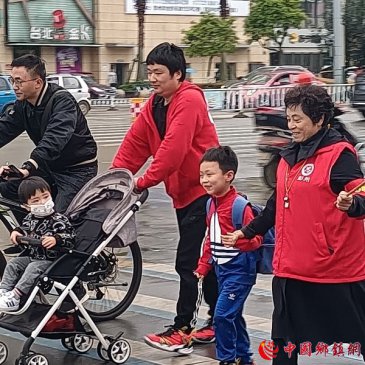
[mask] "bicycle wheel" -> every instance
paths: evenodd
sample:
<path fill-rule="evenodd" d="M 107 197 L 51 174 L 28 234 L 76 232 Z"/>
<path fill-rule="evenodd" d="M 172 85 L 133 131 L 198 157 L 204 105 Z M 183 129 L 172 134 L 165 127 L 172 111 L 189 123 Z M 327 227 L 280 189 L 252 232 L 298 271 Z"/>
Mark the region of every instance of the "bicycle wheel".
<path fill-rule="evenodd" d="M 132 303 L 138 291 L 140 285 L 142 274 L 142 258 L 140 248 L 137 241 L 130 245 L 124 248 L 112 249 L 107 248 L 104 252 L 111 255 L 116 261 L 112 271 L 108 274 L 106 278 L 96 283 L 88 283 L 87 286 L 89 298 L 83 305 L 93 320 L 98 321 L 112 320 L 122 314 Z"/>

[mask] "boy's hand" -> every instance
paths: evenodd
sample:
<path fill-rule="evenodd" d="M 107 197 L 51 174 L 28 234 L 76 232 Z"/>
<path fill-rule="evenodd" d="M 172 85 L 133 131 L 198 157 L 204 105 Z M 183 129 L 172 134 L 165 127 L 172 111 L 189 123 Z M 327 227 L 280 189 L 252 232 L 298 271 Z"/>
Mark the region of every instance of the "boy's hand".
<path fill-rule="evenodd" d="M 336 202 L 336 207 L 340 210 L 345 211 L 349 210 L 349 209 L 353 202 L 353 195 L 348 195 L 348 193 L 344 191 L 341 191 L 338 196 Z"/>
<path fill-rule="evenodd" d="M 49 249 L 55 246 L 56 244 L 56 238 L 51 236 L 46 236 L 42 238 L 42 245 L 44 248 Z"/>
<path fill-rule="evenodd" d="M 203 279 L 204 277 L 205 276 L 194 271 L 194 275 L 199 279 Z"/>
<path fill-rule="evenodd" d="M 227 233 L 226 235 L 221 235 L 222 243 L 225 247 L 234 247 L 238 239 L 243 238 L 244 238 L 244 235 L 242 231 L 241 230 L 237 230 L 231 233 Z"/>
<path fill-rule="evenodd" d="M 10 236 L 10 238 L 11 242 L 15 245 L 19 245 L 18 244 L 16 240 L 17 237 L 22 236 L 24 235 L 19 232 L 15 231 L 13 231 Z"/>
<path fill-rule="evenodd" d="M 5 179 L 7 179 L 7 177 L 6 176 L 2 176 L 3 174 L 6 175 L 7 173 L 10 169 L 7 165 L 3 165 L 5 166 L 1 166 L 0 169 L 0 176 Z"/>

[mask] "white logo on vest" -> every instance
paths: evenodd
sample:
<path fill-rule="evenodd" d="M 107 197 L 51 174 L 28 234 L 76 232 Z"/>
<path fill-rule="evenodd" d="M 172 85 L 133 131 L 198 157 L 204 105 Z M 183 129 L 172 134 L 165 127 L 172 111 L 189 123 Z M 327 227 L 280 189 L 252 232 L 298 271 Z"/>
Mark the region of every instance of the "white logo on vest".
<path fill-rule="evenodd" d="M 301 174 L 304 176 L 308 176 L 312 174 L 314 170 L 314 164 L 307 164 L 304 166 L 303 167 L 301 171 Z"/>

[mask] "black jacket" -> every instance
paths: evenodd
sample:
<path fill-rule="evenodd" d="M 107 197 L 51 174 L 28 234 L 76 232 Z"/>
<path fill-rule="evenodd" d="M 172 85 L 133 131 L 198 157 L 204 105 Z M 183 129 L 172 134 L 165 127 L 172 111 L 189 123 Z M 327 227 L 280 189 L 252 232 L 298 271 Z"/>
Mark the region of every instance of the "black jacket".
<path fill-rule="evenodd" d="M 8 143 L 25 131 L 36 146 L 31 153 L 30 158 L 36 161 L 40 167 L 45 166 L 51 170 L 60 172 L 67 167 L 97 158 L 97 147 L 88 127 L 86 119 L 73 96 L 68 92 L 63 92 L 56 95 L 52 102 L 52 109 L 47 123 L 42 124 L 42 116 L 48 101 L 53 93 L 63 88 L 55 84 L 46 83 L 42 92 L 35 106 L 26 101 L 16 101 L 13 110 L 8 114 L 3 114 L 0 119 L 0 148 Z"/>

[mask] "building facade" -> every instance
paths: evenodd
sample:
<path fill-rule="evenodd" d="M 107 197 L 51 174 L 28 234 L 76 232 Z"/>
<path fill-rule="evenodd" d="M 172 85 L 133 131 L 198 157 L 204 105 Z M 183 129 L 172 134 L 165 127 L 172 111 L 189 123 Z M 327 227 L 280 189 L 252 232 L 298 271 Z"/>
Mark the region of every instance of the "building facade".
<path fill-rule="evenodd" d="M 40 55 L 47 63 L 48 73 L 61 72 L 77 72 L 92 73 L 99 82 L 107 84 L 110 71 L 116 72 L 119 84 L 125 83 L 128 79 L 134 80 L 137 68 L 136 60 L 138 49 L 137 45 L 138 35 L 138 22 L 133 0 L 1 0 L 0 5 L 0 47 L 0 72 L 9 73 L 11 60 L 19 55 L 30 52 Z M 165 41 L 174 43 L 182 47 L 183 30 L 189 29 L 193 21 L 197 22 L 202 11 L 218 11 L 220 0 L 148 0 L 145 21 L 145 57 L 155 45 Z M 245 39 L 243 25 L 249 10 L 249 1 L 241 0 L 230 0 L 231 15 L 235 18 L 235 28 L 239 41 L 235 52 L 226 56 L 231 79 L 241 76 L 260 65 L 269 64 L 269 52 L 256 44 L 249 45 Z M 215 82 L 220 60 L 217 56 L 213 61 L 212 71 L 208 74 L 208 58 L 187 58 L 189 75 L 194 82 Z"/>

